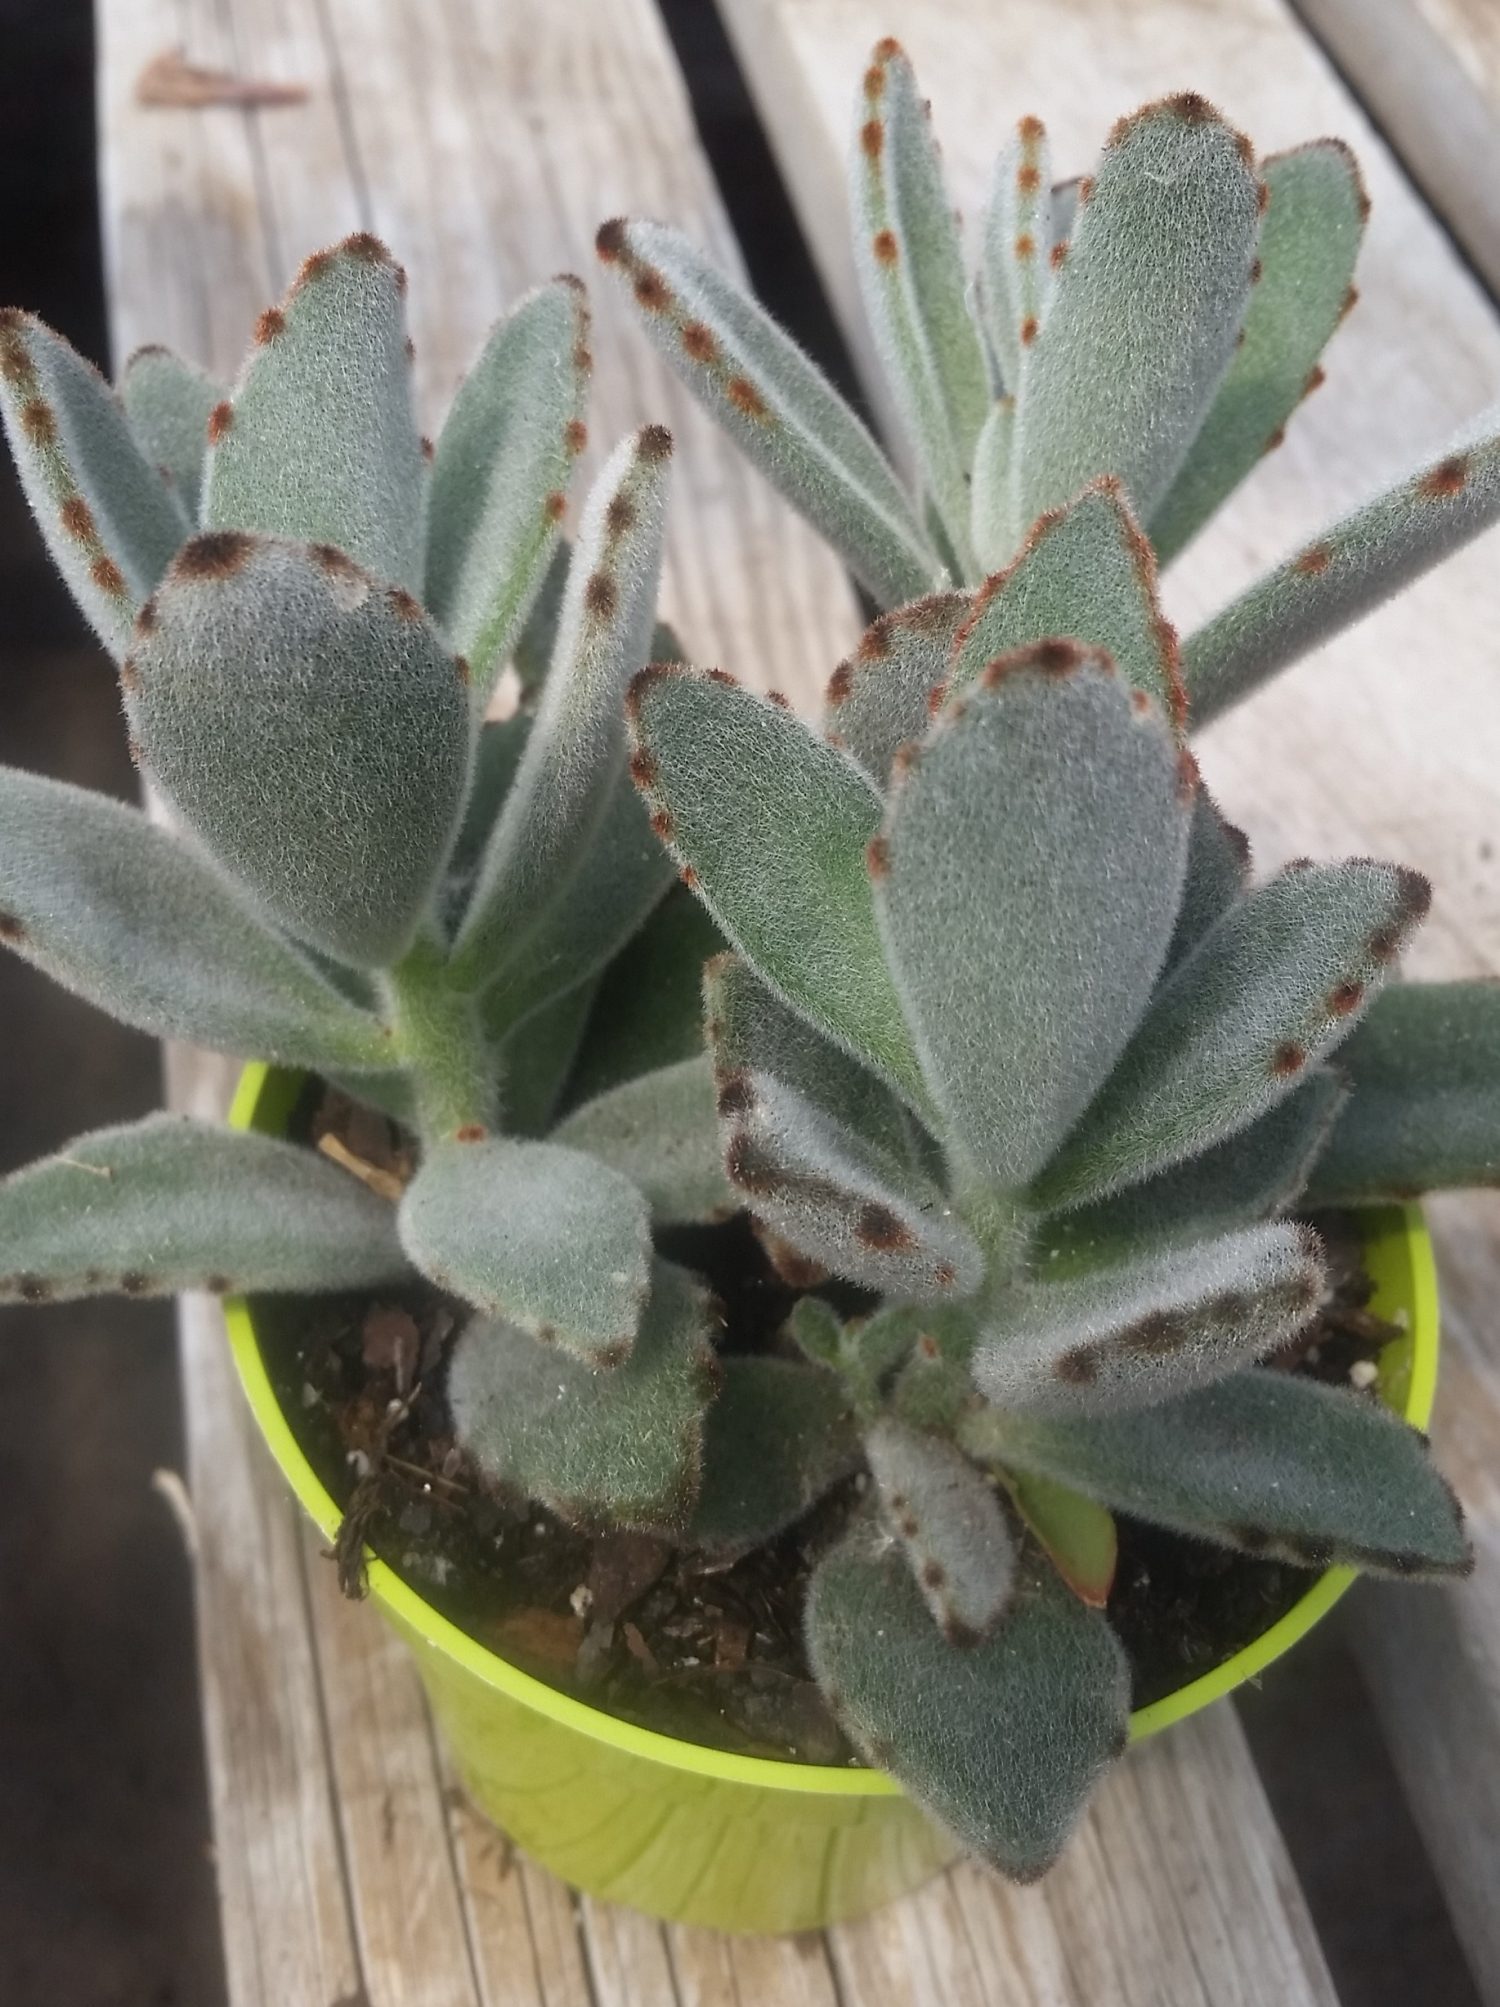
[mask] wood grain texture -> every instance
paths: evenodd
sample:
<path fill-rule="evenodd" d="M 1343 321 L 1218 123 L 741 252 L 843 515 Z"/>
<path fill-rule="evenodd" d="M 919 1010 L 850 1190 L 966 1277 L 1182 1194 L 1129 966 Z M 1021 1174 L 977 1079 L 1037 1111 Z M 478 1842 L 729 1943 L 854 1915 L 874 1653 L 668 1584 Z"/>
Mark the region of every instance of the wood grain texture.
<path fill-rule="evenodd" d="M 961 208 L 976 212 L 1002 125 L 1030 110 L 1047 120 L 1059 173 L 1084 171 L 1115 114 L 1185 85 L 1205 92 L 1268 153 L 1323 131 L 1345 136 L 1359 152 L 1375 207 L 1358 276 L 1362 302 L 1330 345 L 1328 385 L 1298 413 L 1286 439 L 1168 577 L 1169 610 L 1189 627 L 1326 521 L 1433 449 L 1500 394 L 1500 320 L 1389 152 L 1281 0 L 1165 0 L 1114 7 L 1012 0 L 1002 19 L 980 0 L 727 0 L 727 16 L 835 301 L 846 314 L 854 293 L 840 178 L 849 104 L 864 52 L 879 33 L 897 32 L 917 63 Z M 1500 577 L 1491 536 L 1295 669 L 1205 736 L 1204 772 L 1230 815 L 1250 832 L 1262 870 L 1299 853 L 1375 852 L 1418 864 L 1437 885 L 1434 913 L 1409 962 L 1414 972 L 1437 976 L 1500 973 L 1500 705 L 1494 700 Z M 1469 1196 L 1435 1205 L 1448 1351 L 1435 1441 L 1468 1506 L 1479 1560 L 1473 1581 L 1449 1592 L 1365 1591 L 1360 1624 L 1383 1723 L 1479 1981 L 1500 2001 L 1500 1652 L 1500 1354 L 1496 1338 L 1500 1261 L 1495 1200 Z M 1420 0 L 1427 20 L 1468 23 L 1470 76 L 1494 83 L 1500 16 L 1488 0 Z M 1348 7 L 1351 38 L 1378 37 L 1402 1 Z M 1420 102 L 1423 77 L 1397 69 L 1396 87 Z M 1426 101 L 1422 116 L 1447 120 L 1448 99 Z M 1494 173 L 1476 177 L 1491 212 Z"/>
<path fill-rule="evenodd" d="M 1500 177 L 1500 13 L 1491 0 L 1294 0 L 1299 13 L 1324 44 L 1363 101 L 1370 107 L 1411 173 L 1492 288 L 1500 287 L 1500 211 L 1493 194 Z"/>

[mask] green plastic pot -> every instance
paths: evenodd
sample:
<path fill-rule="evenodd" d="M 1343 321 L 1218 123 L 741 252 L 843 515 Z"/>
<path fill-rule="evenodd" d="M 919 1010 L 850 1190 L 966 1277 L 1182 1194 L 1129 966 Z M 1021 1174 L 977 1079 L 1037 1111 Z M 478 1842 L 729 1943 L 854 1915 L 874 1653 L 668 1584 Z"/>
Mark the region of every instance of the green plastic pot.
<path fill-rule="evenodd" d="M 817 1767 L 720 1752 L 621 1722 L 529 1676 L 458 1629 L 378 1559 L 369 1566 L 370 1597 L 409 1646 L 465 1785 L 474 1802 L 527 1853 L 577 1889 L 674 1921 L 744 1932 L 792 1932 L 854 1918 L 911 1891 L 954 1859 L 958 1850 L 885 1775 L 862 1768 Z M 1376 1289 L 1373 1310 L 1402 1329 L 1379 1359 L 1379 1393 L 1410 1422 L 1424 1427 L 1433 1404 L 1439 1347 L 1438 1295 L 1430 1242 L 1418 1208 L 1390 1206 L 1364 1215 L 1364 1252 Z M 1132 1715 L 1132 1741 L 1140 1741 L 1228 1694 L 1279 1658 L 1333 1607 L 1356 1577 L 1348 1568 L 1331 1568 L 1273 1626 L 1215 1669 Z M 332 1540 L 341 1512 L 304 1456 L 273 1391 L 258 1340 L 253 1302 L 236 1298 L 225 1304 L 236 1367 L 269 1448 L 313 1522 Z M 301 1086 L 301 1076 L 252 1064 L 242 1075 L 230 1120 L 237 1127 L 282 1134 Z"/>

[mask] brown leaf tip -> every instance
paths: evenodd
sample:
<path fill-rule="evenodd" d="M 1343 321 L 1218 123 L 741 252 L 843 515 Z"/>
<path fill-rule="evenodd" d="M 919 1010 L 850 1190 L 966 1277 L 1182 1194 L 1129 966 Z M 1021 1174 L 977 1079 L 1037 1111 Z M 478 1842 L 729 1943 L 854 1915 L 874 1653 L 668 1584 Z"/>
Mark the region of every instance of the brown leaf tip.
<path fill-rule="evenodd" d="M 1360 296 L 1358 287 L 1351 283 L 1347 289 L 1340 306 L 1338 318 L 1340 322 L 1348 316 L 1357 304 Z"/>
<path fill-rule="evenodd" d="M 379 237 L 368 231 L 360 231 L 351 234 L 343 240 L 339 247 L 344 253 L 361 261 L 375 265 L 390 264 L 394 262 L 389 249 Z"/>
<path fill-rule="evenodd" d="M 618 591 L 613 578 L 602 570 L 595 570 L 586 581 L 583 598 L 586 609 L 597 618 L 606 619 L 614 613 L 618 604 Z"/>
<path fill-rule="evenodd" d="M 1034 164 L 1024 162 L 1017 168 L 1016 177 L 1017 188 L 1024 194 L 1034 194 L 1040 187 L 1040 172 Z"/>
<path fill-rule="evenodd" d="M 725 1150 L 725 1170 L 730 1181 L 739 1188 L 753 1193 L 766 1194 L 775 1191 L 778 1181 L 776 1168 L 746 1131 L 740 1130 L 730 1138 Z"/>
<path fill-rule="evenodd" d="M 672 294 L 661 274 L 652 266 L 642 266 L 636 273 L 633 284 L 635 296 L 640 305 L 648 311 L 654 313 L 664 312 L 672 303 Z"/>
<path fill-rule="evenodd" d="M 7 912 L 0 912 L 0 939 L 13 944 L 26 940 L 27 931 L 22 922 L 14 915 Z"/>
<path fill-rule="evenodd" d="M 138 636 L 147 637 L 156 630 L 158 623 L 158 608 L 154 596 L 148 596 L 139 609 L 135 622 L 135 631 Z"/>
<path fill-rule="evenodd" d="M 1297 1041 L 1287 1040 L 1276 1045 L 1270 1060 L 1270 1071 L 1275 1078 L 1288 1078 L 1300 1072 L 1306 1066 L 1308 1057 L 1306 1048 Z"/>
<path fill-rule="evenodd" d="M 1321 364 L 1315 364 L 1308 374 L 1301 394 L 1304 399 L 1318 390 L 1326 381 L 1326 371 Z"/>
<path fill-rule="evenodd" d="M 57 437 L 57 424 L 54 410 L 45 400 L 38 398 L 27 402 L 21 411 L 20 421 L 23 434 L 32 444 L 45 445 L 54 443 Z"/>
<path fill-rule="evenodd" d="M 1200 770 L 1193 753 L 1184 745 L 1179 750 L 1177 758 L 1177 789 L 1179 798 L 1185 802 L 1192 800 L 1200 783 Z"/>
<path fill-rule="evenodd" d="M 337 546 L 324 542 L 309 545 L 309 556 L 316 567 L 328 577 L 346 580 L 360 576 L 360 568 L 350 556 Z"/>
<path fill-rule="evenodd" d="M 904 57 L 905 53 L 903 46 L 896 37 L 887 36 L 878 41 L 873 51 L 874 61 L 879 64 L 886 64 Z"/>
<path fill-rule="evenodd" d="M 649 424 L 641 429 L 637 437 L 637 452 L 641 460 L 653 464 L 665 461 L 671 457 L 674 448 L 673 435 L 667 427 L 659 424 Z"/>
<path fill-rule="evenodd" d="M 1326 543 L 1318 543 L 1307 548 L 1293 560 L 1292 569 L 1299 573 L 1310 576 L 1317 576 L 1327 570 L 1332 558 L 1332 548 Z"/>
<path fill-rule="evenodd" d="M 596 232 L 595 245 L 596 253 L 600 260 L 607 263 L 618 262 L 627 252 L 627 226 L 623 218 L 612 218 L 603 223 Z"/>
<path fill-rule="evenodd" d="M 576 456 L 584 450 L 588 441 L 587 425 L 581 420 L 573 419 L 568 421 L 564 433 L 565 447 L 569 454 Z"/>
<path fill-rule="evenodd" d="M 772 688 L 766 692 L 767 701 L 772 705 L 783 710 L 790 711 L 792 707 L 790 700 L 784 693 L 778 689 Z"/>
<path fill-rule="evenodd" d="M 294 292 L 309 283 L 317 281 L 327 274 L 334 262 L 332 253 L 326 250 L 311 253 L 302 263 L 294 279 L 292 288 Z"/>
<path fill-rule="evenodd" d="M 637 747 L 629 757 L 628 770 L 633 783 L 643 791 L 655 786 L 659 772 L 658 762 L 653 754 L 645 747 Z"/>
<path fill-rule="evenodd" d="M 860 145 L 866 156 L 872 160 L 878 159 L 883 149 L 885 136 L 883 122 L 877 118 L 871 118 L 863 124 L 860 131 Z"/>
<path fill-rule="evenodd" d="M 1022 232 L 1014 239 L 1013 253 L 1019 262 L 1029 262 L 1035 255 L 1035 240 L 1029 232 Z"/>
<path fill-rule="evenodd" d="M 544 511 L 547 519 L 551 522 L 561 522 L 566 512 L 567 503 L 565 494 L 561 491 L 553 491 L 545 498 Z"/>
<path fill-rule="evenodd" d="M 1069 246 L 1066 240 L 1061 240 L 1052 245 L 1049 255 L 1049 263 L 1054 271 L 1061 269 L 1068 255 Z"/>
<path fill-rule="evenodd" d="M 622 493 L 616 493 L 609 501 L 605 514 L 606 528 L 610 538 L 617 538 L 625 533 L 636 522 L 637 512 L 635 505 L 629 497 Z"/>
<path fill-rule="evenodd" d="M 257 345 L 263 346 L 272 342 L 285 332 L 286 324 L 285 314 L 277 306 L 269 306 L 259 315 L 254 325 L 253 338 Z"/>
<path fill-rule="evenodd" d="M 1450 456 L 1428 471 L 1418 483 L 1418 493 L 1423 497 L 1431 500 L 1450 498 L 1462 492 L 1467 482 L 1469 470 L 1468 455 L 1456 454 Z"/>
<path fill-rule="evenodd" d="M 1268 182 L 1262 179 L 1257 182 L 1256 197 L 1257 213 L 1263 217 L 1270 205 L 1272 191 Z"/>
<path fill-rule="evenodd" d="M 1099 1367 L 1097 1347 L 1085 1344 L 1072 1348 L 1058 1357 L 1053 1366 L 1054 1377 L 1066 1384 L 1087 1386 L 1098 1380 Z"/>
<path fill-rule="evenodd" d="M 423 610 L 420 603 L 412 593 L 402 587 L 390 587 L 386 593 L 387 603 L 396 619 L 404 623 L 414 623 L 423 619 Z"/>
<path fill-rule="evenodd" d="M 453 1133 L 452 1140 L 462 1144 L 473 1144 L 486 1140 L 488 1132 L 484 1124 L 476 1122 L 461 1124 Z"/>
<path fill-rule="evenodd" d="M 123 596 L 127 589 L 125 578 L 117 564 L 107 556 L 101 555 L 94 560 L 90 568 L 90 575 L 93 582 L 99 589 L 112 597 Z"/>
<path fill-rule="evenodd" d="M 710 329 L 701 320 L 690 320 L 683 325 L 680 332 L 680 339 L 683 350 L 693 361 L 706 365 L 714 362 L 718 355 L 718 345 Z"/>
<path fill-rule="evenodd" d="M 1019 337 L 1021 344 L 1029 347 L 1035 340 L 1039 331 L 1039 321 L 1036 315 L 1027 315 L 1020 324 Z"/>
<path fill-rule="evenodd" d="M 698 874 L 690 865 L 683 865 L 678 872 L 678 882 L 691 891 L 696 890 L 699 883 Z"/>
<path fill-rule="evenodd" d="M 873 235 L 871 248 L 877 262 L 888 267 L 893 265 L 899 260 L 899 247 L 894 233 L 889 229 L 882 229 Z"/>
<path fill-rule="evenodd" d="M 667 844 L 672 842 L 675 832 L 675 821 L 670 811 L 664 808 L 657 808 L 649 815 L 650 827 L 659 840 Z"/>
<path fill-rule="evenodd" d="M 1430 911 L 1432 900 L 1432 885 L 1425 875 L 1409 867 L 1398 867 L 1402 922 L 1410 927 L 1422 921 Z"/>
<path fill-rule="evenodd" d="M 705 671 L 706 680 L 730 688 L 739 688 L 738 680 L 733 674 L 719 667 L 712 667 Z"/>
<path fill-rule="evenodd" d="M 874 880 L 884 880 L 890 873 L 890 852 L 888 839 L 881 835 L 876 835 L 867 842 L 865 855 L 868 874 Z"/>
<path fill-rule="evenodd" d="M 1285 425 L 1278 425 L 1268 438 L 1262 450 L 1262 456 L 1278 449 L 1284 442 L 1286 435 Z"/>
<path fill-rule="evenodd" d="M 825 703 L 830 708 L 836 708 L 848 700 L 854 688 L 854 670 L 852 662 L 846 659 L 838 664 L 829 679 L 825 690 Z"/>
<path fill-rule="evenodd" d="M 1080 207 L 1086 206 L 1093 196 L 1096 184 L 1094 176 L 1086 175 L 1079 179 L 1077 191 L 1077 202 Z"/>
<path fill-rule="evenodd" d="M 171 566 L 171 574 L 175 579 L 202 580 L 224 580 L 240 572 L 249 561 L 255 547 L 253 538 L 245 532 L 227 529 L 204 532 L 190 539 L 178 552 Z"/>
<path fill-rule="evenodd" d="M 1365 995 L 1366 984 L 1355 980 L 1348 980 L 1337 985 L 1329 992 L 1326 1001 L 1330 1013 L 1337 1017 L 1347 1016 L 1359 1007 Z"/>
<path fill-rule="evenodd" d="M 726 387 L 726 393 L 731 403 L 745 416 L 758 421 L 766 419 L 769 415 L 767 405 L 754 384 L 744 375 L 736 375 L 730 379 Z"/>
<path fill-rule="evenodd" d="M 207 423 L 207 437 L 210 445 L 216 446 L 226 437 L 233 427 L 234 417 L 233 404 L 226 400 L 218 403 L 211 409 Z"/>
<path fill-rule="evenodd" d="M 891 1208 L 877 1202 L 869 1202 L 862 1206 L 855 1224 L 855 1236 L 862 1246 L 877 1252 L 908 1252 L 916 1245 L 915 1236 Z"/>
<path fill-rule="evenodd" d="M 1198 124 L 1209 122 L 1219 116 L 1212 104 L 1200 94 L 1195 92 L 1184 92 L 1173 95 L 1166 100 L 1166 108 L 1185 123 Z"/>
<path fill-rule="evenodd" d="M 122 660 L 119 671 L 120 684 L 127 694 L 133 694 L 140 688 L 141 680 L 138 668 L 132 657 L 127 656 Z"/>
<path fill-rule="evenodd" d="M 726 1117 L 749 1112 L 755 1103 L 755 1094 L 748 1072 L 741 1067 L 723 1074 L 718 1083 L 716 1097 L 716 1107 L 719 1114 Z"/>
<path fill-rule="evenodd" d="M 87 503 L 81 496 L 72 495 L 63 502 L 59 511 L 59 519 L 65 532 L 77 541 L 90 542 L 95 541 L 96 531 L 93 515 Z"/>

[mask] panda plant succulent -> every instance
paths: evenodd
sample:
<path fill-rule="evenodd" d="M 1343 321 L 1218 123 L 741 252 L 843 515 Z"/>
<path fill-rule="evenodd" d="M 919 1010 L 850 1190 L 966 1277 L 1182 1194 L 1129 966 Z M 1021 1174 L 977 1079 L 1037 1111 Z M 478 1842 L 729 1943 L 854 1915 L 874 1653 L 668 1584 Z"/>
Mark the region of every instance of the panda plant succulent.
<path fill-rule="evenodd" d="M 0 395 L 17 466 L 46 541 L 118 669 L 134 755 L 177 826 L 62 783 L 9 769 L 0 774 L 0 932 L 11 947 L 86 999 L 152 1034 L 316 1073 L 409 1124 L 422 1158 L 398 1209 L 323 1156 L 289 1142 L 168 1115 L 84 1137 L 0 1184 L 0 1297 L 45 1301 L 105 1291 L 328 1291 L 383 1287 L 418 1272 L 473 1306 L 506 1370 L 511 1427 L 493 1474 L 612 1522 L 674 1524 L 694 1494 L 713 1363 L 707 1292 L 653 1252 L 652 1221 L 698 1218 L 725 1198 L 699 1027 L 697 957 L 674 1025 L 666 975 L 687 936 L 669 898 L 673 874 L 628 777 L 622 693 L 655 647 L 677 652 L 653 621 L 672 439 L 653 425 L 618 445 L 584 504 L 570 561 L 559 540 L 570 467 L 584 443 L 590 324 L 580 283 L 559 279 L 524 297 L 489 336 L 433 448 L 416 430 L 401 266 L 362 234 L 308 259 L 283 303 L 265 313 L 232 392 L 159 348 L 133 357 L 116 392 L 41 322 L 12 311 L 0 325 Z M 596 1094 L 561 1122 L 553 1117 L 605 976 L 613 1016 L 587 1048 Z M 498 673 L 515 657 L 527 697 L 504 722 L 482 722 Z M 616 958 L 635 936 L 637 978 L 621 984 Z M 573 1390 L 570 1426 L 556 1420 L 561 1383 Z"/>
<path fill-rule="evenodd" d="M 1184 734 L 1493 520 L 1500 506 L 1498 441 L 1484 429 L 1311 545 L 1180 647 L 1158 604 L 1157 573 L 1251 468 L 1322 374 L 1317 356 L 1347 309 L 1366 199 L 1348 151 L 1324 141 L 1265 162 L 1198 97 L 1176 96 L 1119 122 L 1092 177 L 1051 191 L 1042 128 L 1025 120 L 997 167 L 976 279 L 967 285 L 926 112 L 899 48 L 882 43 L 864 79 L 850 171 L 865 301 L 924 482 L 912 497 L 856 417 L 765 314 L 667 227 L 612 221 L 598 248 L 687 382 L 888 608 L 832 677 L 819 730 L 717 672 L 654 664 L 631 687 L 632 772 L 682 870 L 731 946 L 707 971 L 707 1017 L 728 1175 L 774 1241 L 883 1301 L 850 1321 L 810 1295 L 790 1325 L 806 1356 L 845 1385 L 871 1481 L 869 1510 L 815 1571 L 806 1619 L 810 1663 L 851 1739 L 984 1857 L 1023 1879 L 1046 1868 L 1093 1781 L 1126 1741 L 1129 1681 L 1102 1606 L 1114 1567 L 1114 1511 L 1243 1553 L 1406 1577 L 1460 1574 L 1470 1565 L 1458 1509 L 1416 1433 L 1367 1396 L 1261 1365 L 1304 1335 L 1328 1289 L 1323 1249 L 1292 1207 L 1381 1201 L 1500 1176 L 1500 992 L 1482 983 L 1383 987 L 1430 897 L 1418 874 L 1388 862 L 1296 863 L 1263 884 L 1201 783 Z"/>
<path fill-rule="evenodd" d="M 1159 612 L 1141 483 L 1171 477 L 1164 412 L 1182 443 L 1236 368 L 1231 315 L 1264 365 L 1230 410 L 1240 439 L 1308 333 L 1301 310 L 1257 332 L 1256 308 L 1278 297 L 1261 202 L 1243 147 L 1194 99 L 1129 121 L 1102 165 L 1024 352 L 1036 367 L 1076 280 L 1074 378 L 1012 408 L 1014 469 L 1053 454 L 1048 478 L 993 478 L 995 520 L 965 530 L 942 465 L 929 528 L 861 430 L 768 323 L 698 264 L 685 317 L 680 244 L 607 227 L 603 243 L 678 347 L 897 606 L 835 678 L 823 734 L 717 673 L 694 675 L 653 617 L 669 439 L 650 426 L 616 450 L 584 506 L 570 557 L 558 541 L 589 365 L 584 302 L 570 281 L 541 287 L 496 328 L 428 458 L 413 422 L 401 270 L 365 235 L 309 259 L 283 306 L 268 311 L 232 394 L 160 350 L 134 358 L 116 395 L 37 321 L 0 324 L 0 399 L 24 484 L 54 554 L 118 666 L 137 758 L 177 827 L 28 774 L 0 777 L 0 926 L 11 945 L 78 992 L 150 1032 L 313 1072 L 407 1124 L 420 1161 L 396 1206 L 295 1144 L 167 1118 L 84 1138 L 0 1184 L 0 1294 L 37 1300 L 106 1290 L 381 1290 L 417 1273 L 471 1307 L 447 1368 L 453 1425 L 482 1475 L 587 1530 L 645 1529 L 719 1567 L 783 1534 L 827 1496 L 849 1513 L 813 1576 L 806 1622 L 810 1666 L 851 1741 L 990 1862 L 1021 1878 L 1041 1872 L 1127 1731 L 1127 1670 L 1104 1614 L 1117 1510 L 1241 1551 L 1431 1575 L 1468 1565 L 1456 1508 L 1417 1436 L 1372 1401 L 1255 1366 L 1305 1331 L 1326 1289 L 1320 1246 L 1287 1209 L 1493 1176 L 1500 1157 L 1493 1000 L 1479 988 L 1379 990 L 1428 897 L 1415 873 L 1368 861 L 1290 871 L 1257 890 L 1186 749 L 1178 649 Z M 873 296 L 921 256 L 923 283 L 890 310 L 913 369 L 970 324 L 906 71 L 887 51 L 871 74 L 885 123 L 858 153 L 922 198 L 915 222 L 881 195 Z M 862 1285 L 866 1297 L 805 1294 L 779 1347 L 726 1351 L 702 1283 L 658 1254 L 654 1230 L 744 1206 L 788 1262 Z M 1087 400 L 1089 336 L 1119 323 L 1108 280 L 1125 267 L 1161 295 L 1111 367 L 1119 397 Z M 1423 519 L 1415 490 L 1349 546 L 1371 580 L 1407 563 Z M 1428 486 L 1451 537 L 1486 493 L 1479 454 Z M 1287 574 L 1259 631 L 1313 633 L 1300 582 L 1335 578 L 1333 563 Z M 1291 249 L 1307 268 L 1352 248 L 1319 198 Z M 523 692 L 510 719 L 481 722 L 508 661 Z M 1355 205 L 1343 155 L 1313 150 Z"/>

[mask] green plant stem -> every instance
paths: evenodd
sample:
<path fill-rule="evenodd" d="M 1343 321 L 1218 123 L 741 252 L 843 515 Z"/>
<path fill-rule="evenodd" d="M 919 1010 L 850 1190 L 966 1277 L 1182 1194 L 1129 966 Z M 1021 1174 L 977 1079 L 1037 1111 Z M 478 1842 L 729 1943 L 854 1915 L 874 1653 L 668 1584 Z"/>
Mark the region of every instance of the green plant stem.
<path fill-rule="evenodd" d="M 496 1079 L 487 1051 L 475 998 L 459 991 L 452 980 L 443 944 L 423 936 L 387 974 L 384 984 L 397 1050 L 415 1082 L 420 1126 L 425 1141 L 437 1140 L 469 1125 L 491 1128 L 497 1115 Z"/>

